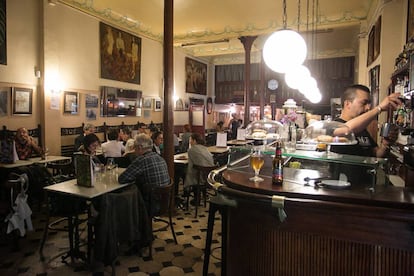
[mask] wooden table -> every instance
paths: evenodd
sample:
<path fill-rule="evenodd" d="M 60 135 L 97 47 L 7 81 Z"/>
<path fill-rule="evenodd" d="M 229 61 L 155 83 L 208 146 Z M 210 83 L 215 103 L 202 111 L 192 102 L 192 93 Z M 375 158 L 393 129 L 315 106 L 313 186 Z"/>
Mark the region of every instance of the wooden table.
<path fill-rule="evenodd" d="M 40 157 L 30 158 L 26 160 L 18 160 L 14 163 L 9 164 L 1 163 L 0 164 L 0 168 L 4 168 L 8 169 L 15 168 L 23 166 L 29 166 L 35 164 L 44 164 L 65 160 L 70 160 L 71 158 L 72 157 L 62 156 L 47 156 L 46 159 L 41 159 Z"/>
<path fill-rule="evenodd" d="M 233 139 L 235 140 L 229 140 L 227 141 L 227 145 L 232 146 L 230 145 L 236 146 L 240 146 L 250 144 L 254 142 L 254 140 L 239 140 Z"/>
<path fill-rule="evenodd" d="M 107 171 L 103 173 L 96 178 L 94 187 L 85 187 L 77 185 L 77 180 L 73 179 L 56 184 L 44 187 L 43 189 L 48 193 L 45 194 L 58 194 L 68 199 L 81 199 L 89 202 L 105 194 L 111 192 L 130 186 L 133 183 L 125 184 L 118 184 L 118 176 L 126 169 L 118 167 L 116 172 Z M 47 237 L 49 222 L 49 213 L 48 215 L 39 252 L 42 260 L 44 259 L 43 248 Z M 90 241 L 93 239 L 91 226 L 88 222 L 88 233 L 87 254 L 88 262 L 90 261 L 91 251 Z M 71 255 L 79 251 L 79 241 L 75 241 L 75 251 L 72 253 L 72 245 L 69 255 Z M 89 207 L 88 214 L 88 220 L 91 214 Z"/>

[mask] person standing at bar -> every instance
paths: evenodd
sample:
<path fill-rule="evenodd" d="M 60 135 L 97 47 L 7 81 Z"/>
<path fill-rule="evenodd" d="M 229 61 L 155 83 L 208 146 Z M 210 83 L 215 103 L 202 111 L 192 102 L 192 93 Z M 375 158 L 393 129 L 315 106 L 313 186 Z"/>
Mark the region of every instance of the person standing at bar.
<path fill-rule="evenodd" d="M 348 127 L 350 131 L 354 132 L 356 138 L 358 142 L 356 145 L 343 145 L 345 146 L 335 145 L 331 145 L 331 151 L 336 153 L 356 155 L 380 157 L 386 156 L 389 151 L 389 147 L 396 139 L 398 133 L 394 132 L 388 137 L 383 138 L 380 145 L 377 144 L 366 129 L 370 122 L 374 120 L 382 111 L 387 111 L 389 107 L 395 108 L 402 103 L 398 98 L 400 94 L 398 93 L 393 93 L 383 99 L 379 105 L 372 109 L 371 108 L 370 91 L 368 87 L 359 84 L 355 84 L 347 88 L 341 97 L 342 109 L 340 117 L 334 120 L 343 123 Z"/>

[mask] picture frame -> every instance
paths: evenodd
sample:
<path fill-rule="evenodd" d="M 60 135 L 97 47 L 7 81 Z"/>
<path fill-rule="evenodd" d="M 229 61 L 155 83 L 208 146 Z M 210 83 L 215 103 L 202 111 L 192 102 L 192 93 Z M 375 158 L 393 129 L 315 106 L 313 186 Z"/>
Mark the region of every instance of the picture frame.
<path fill-rule="evenodd" d="M 100 49 L 100 60 L 101 78 L 132 83 L 140 84 L 141 62 L 141 52 L 142 42 L 141 38 L 101 22 L 100 23 L 99 27 Z M 123 70 L 119 70 L 119 68 L 123 68 Z"/>
<path fill-rule="evenodd" d="M 147 109 L 151 109 L 152 107 L 152 101 L 153 99 L 149 97 L 145 97 L 144 99 L 143 97 L 142 108 Z"/>
<path fill-rule="evenodd" d="M 0 117 L 9 115 L 8 114 L 9 104 L 8 100 L 8 96 L 10 92 L 10 88 L 8 87 L 0 87 Z"/>
<path fill-rule="evenodd" d="M 98 95 L 92 94 L 86 94 L 85 105 L 86 108 L 98 108 L 99 99 Z"/>
<path fill-rule="evenodd" d="M 380 70 L 380 65 L 378 65 L 374 67 L 369 71 L 370 78 L 370 82 L 371 98 L 372 103 L 370 104 L 373 106 L 377 106 L 379 103 L 379 90 Z"/>
<path fill-rule="evenodd" d="M 377 57 L 378 57 L 380 53 L 381 35 L 381 30 L 382 18 L 383 17 L 379 16 L 376 22 L 374 30 L 374 42 L 373 57 L 373 61 L 375 61 Z"/>
<path fill-rule="evenodd" d="M 408 0 L 408 5 L 407 28 L 407 37 L 406 41 L 409 42 L 414 40 L 414 0 Z"/>
<path fill-rule="evenodd" d="M 207 95 L 207 65 L 196 60 L 186 57 L 185 60 L 185 64 L 186 86 L 186 93 L 194 93 L 203 95 Z"/>
<path fill-rule="evenodd" d="M 154 111 L 161 111 L 162 109 L 162 104 L 161 99 L 154 99 Z"/>
<path fill-rule="evenodd" d="M 76 115 L 79 111 L 79 94 L 78 92 L 66 91 L 64 93 L 64 108 L 63 112 L 66 114 Z"/>
<path fill-rule="evenodd" d="M 0 0 L 0 41 L 2 41 L 2 43 L 0 43 L 0 64 L 7 65 L 7 19 L 6 0 Z"/>
<path fill-rule="evenodd" d="M 375 31 L 375 27 L 374 25 L 371 29 L 370 33 L 369 31 L 368 43 L 367 60 L 367 66 L 369 66 L 374 60 L 374 47 Z"/>
<path fill-rule="evenodd" d="M 27 88 L 25 88 L 13 87 L 12 94 L 12 109 L 13 115 L 18 115 L 27 116 L 32 114 L 33 89 Z"/>

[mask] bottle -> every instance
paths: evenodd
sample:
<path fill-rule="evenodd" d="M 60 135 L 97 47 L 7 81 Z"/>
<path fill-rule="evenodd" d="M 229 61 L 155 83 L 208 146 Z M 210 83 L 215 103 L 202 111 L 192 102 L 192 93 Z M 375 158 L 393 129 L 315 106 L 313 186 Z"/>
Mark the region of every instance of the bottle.
<path fill-rule="evenodd" d="M 275 156 L 272 163 L 272 184 L 281 186 L 283 182 L 283 162 L 282 155 L 281 142 L 277 140 L 276 145 Z"/>

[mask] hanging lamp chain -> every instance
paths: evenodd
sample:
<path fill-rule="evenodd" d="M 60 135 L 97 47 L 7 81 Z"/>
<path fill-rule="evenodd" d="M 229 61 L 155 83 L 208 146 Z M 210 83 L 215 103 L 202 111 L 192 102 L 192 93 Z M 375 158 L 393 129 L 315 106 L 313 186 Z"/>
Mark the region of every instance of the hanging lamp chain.
<path fill-rule="evenodd" d="M 287 17 L 286 4 L 286 0 L 283 0 L 283 28 L 286 29 L 287 29 Z"/>
<path fill-rule="evenodd" d="M 300 11 L 301 5 L 301 0 L 298 0 L 298 11 L 297 26 L 297 31 L 300 32 L 300 21 L 301 9 Z"/>

